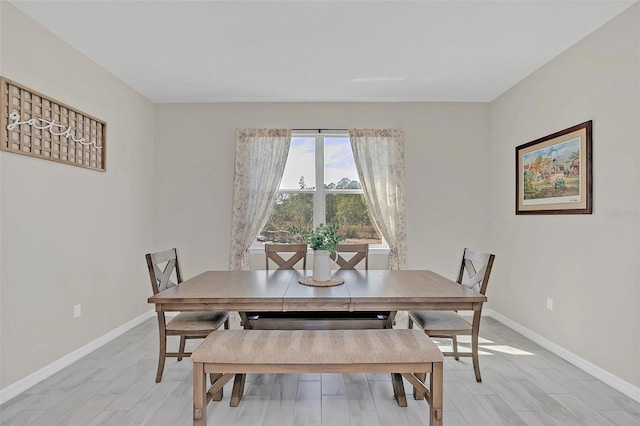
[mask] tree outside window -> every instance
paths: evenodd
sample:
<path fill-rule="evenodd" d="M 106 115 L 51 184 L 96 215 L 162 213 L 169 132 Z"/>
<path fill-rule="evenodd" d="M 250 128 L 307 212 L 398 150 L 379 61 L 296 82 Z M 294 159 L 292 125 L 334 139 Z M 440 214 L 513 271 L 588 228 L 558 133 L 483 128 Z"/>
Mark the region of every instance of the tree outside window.
<path fill-rule="evenodd" d="M 327 225 L 336 224 L 341 234 L 346 236 L 345 243 L 357 243 L 382 244 L 382 239 L 371 218 L 358 177 L 348 135 L 314 135 L 294 134 L 288 156 L 287 162 L 274 207 L 270 217 L 258 238 L 258 242 L 270 242 L 285 243 L 294 241 L 294 237 L 288 230 L 292 227 L 311 228 L 323 223 Z M 322 181 L 322 185 L 315 184 Z"/>

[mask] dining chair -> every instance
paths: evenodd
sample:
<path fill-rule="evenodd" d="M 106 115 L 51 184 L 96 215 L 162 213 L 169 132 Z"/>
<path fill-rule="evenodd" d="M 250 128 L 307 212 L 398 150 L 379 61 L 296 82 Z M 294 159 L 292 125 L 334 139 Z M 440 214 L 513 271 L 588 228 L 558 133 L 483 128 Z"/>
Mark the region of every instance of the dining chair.
<path fill-rule="evenodd" d="M 172 318 L 167 322 L 164 312 L 157 312 L 160 339 L 159 346 L 159 356 L 156 383 L 161 382 L 166 357 L 176 357 L 179 362 L 184 357 L 189 357 L 192 352 L 185 352 L 186 339 L 206 338 L 212 331 L 219 329 L 223 323 L 225 329 L 229 329 L 228 312 L 208 311 L 206 312 L 182 312 Z M 146 260 L 150 277 L 152 289 L 154 295 L 169 288 L 179 285 L 183 281 L 176 248 L 168 250 L 146 254 Z M 179 352 L 167 352 L 167 336 L 180 336 Z"/>
<path fill-rule="evenodd" d="M 408 311 L 408 327 L 412 329 L 414 323 L 424 330 L 426 334 L 433 338 L 449 338 L 452 342 L 452 352 L 442 352 L 446 356 L 452 356 L 457 360 L 461 357 L 472 357 L 475 375 L 477 382 L 481 382 L 481 377 L 478 356 L 478 341 L 482 307 L 481 302 L 479 309 L 474 311 L 473 318 L 471 322 L 455 311 Z M 481 253 L 465 248 L 458 276 L 457 283 L 467 288 L 475 290 L 485 295 L 495 256 L 491 254 Z M 458 352 L 457 338 L 460 335 L 471 335 L 471 352 Z"/>
<path fill-rule="evenodd" d="M 365 265 L 363 269 L 368 270 L 368 260 L 369 244 L 354 244 L 342 243 L 337 245 L 335 253 L 330 254 L 330 258 L 334 260 L 339 267 L 339 269 L 355 269 L 357 265 L 364 261 Z"/>
<path fill-rule="evenodd" d="M 302 270 L 306 269 L 307 244 L 302 243 L 296 244 L 280 244 L 266 243 L 265 246 L 266 269 L 269 270 L 270 260 L 277 265 L 277 270 L 288 269 L 294 269 L 302 260 Z M 285 255 L 286 259 L 281 256 L 281 255 Z"/>

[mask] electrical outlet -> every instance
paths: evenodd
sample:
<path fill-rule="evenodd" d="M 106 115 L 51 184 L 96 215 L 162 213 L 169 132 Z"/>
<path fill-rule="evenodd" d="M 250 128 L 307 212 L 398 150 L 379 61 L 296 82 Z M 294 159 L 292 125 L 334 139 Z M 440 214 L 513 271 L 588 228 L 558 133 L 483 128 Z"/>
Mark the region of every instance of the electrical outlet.
<path fill-rule="evenodd" d="M 74 318 L 77 318 L 81 316 L 81 304 L 75 304 L 74 307 L 73 312 Z"/>
<path fill-rule="evenodd" d="M 549 297 L 547 299 L 547 305 L 546 305 L 548 310 L 552 311 L 553 309 L 553 299 Z"/>

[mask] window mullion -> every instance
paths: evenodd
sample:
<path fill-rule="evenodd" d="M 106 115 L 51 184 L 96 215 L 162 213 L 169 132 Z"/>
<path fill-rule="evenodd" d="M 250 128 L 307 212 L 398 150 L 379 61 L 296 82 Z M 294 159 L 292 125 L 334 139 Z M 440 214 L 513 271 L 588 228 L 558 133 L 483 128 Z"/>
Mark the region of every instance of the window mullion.
<path fill-rule="evenodd" d="M 324 136 L 320 135 L 316 135 L 315 140 L 315 164 L 316 190 L 314 196 L 314 227 L 318 226 L 321 223 L 326 223 L 325 212 L 324 172 Z"/>

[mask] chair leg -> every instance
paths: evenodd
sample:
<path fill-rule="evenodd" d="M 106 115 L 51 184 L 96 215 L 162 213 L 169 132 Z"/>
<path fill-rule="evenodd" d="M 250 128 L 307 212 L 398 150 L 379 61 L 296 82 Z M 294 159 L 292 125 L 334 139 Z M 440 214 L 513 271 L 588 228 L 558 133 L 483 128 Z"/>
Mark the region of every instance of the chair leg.
<path fill-rule="evenodd" d="M 224 329 L 227 330 L 228 330 L 230 326 L 229 323 L 229 318 L 227 318 L 227 319 L 224 323 Z"/>
<path fill-rule="evenodd" d="M 185 335 L 181 335 L 180 338 L 179 350 L 179 354 L 184 354 L 185 352 L 186 339 Z M 177 361 L 181 361 L 183 357 L 182 355 L 181 355 L 177 357 Z"/>
<path fill-rule="evenodd" d="M 163 321 L 159 320 L 161 322 L 159 332 L 159 355 L 157 373 L 155 382 L 160 384 L 163 373 L 165 363 L 166 351 L 166 333 L 165 333 Z"/>
<path fill-rule="evenodd" d="M 410 316 L 408 316 L 408 329 L 413 329 L 413 322 Z"/>
<path fill-rule="evenodd" d="M 479 337 L 477 332 L 472 333 L 472 356 L 473 364 L 476 380 L 479 384 L 482 380 L 481 379 L 479 363 L 478 350 L 478 343 Z"/>
<path fill-rule="evenodd" d="M 452 341 L 452 347 L 454 355 L 455 360 L 459 361 L 458 350 L 457 341 L 457 337 L 458 336 L 454 335 L 451 337 Z"/>

